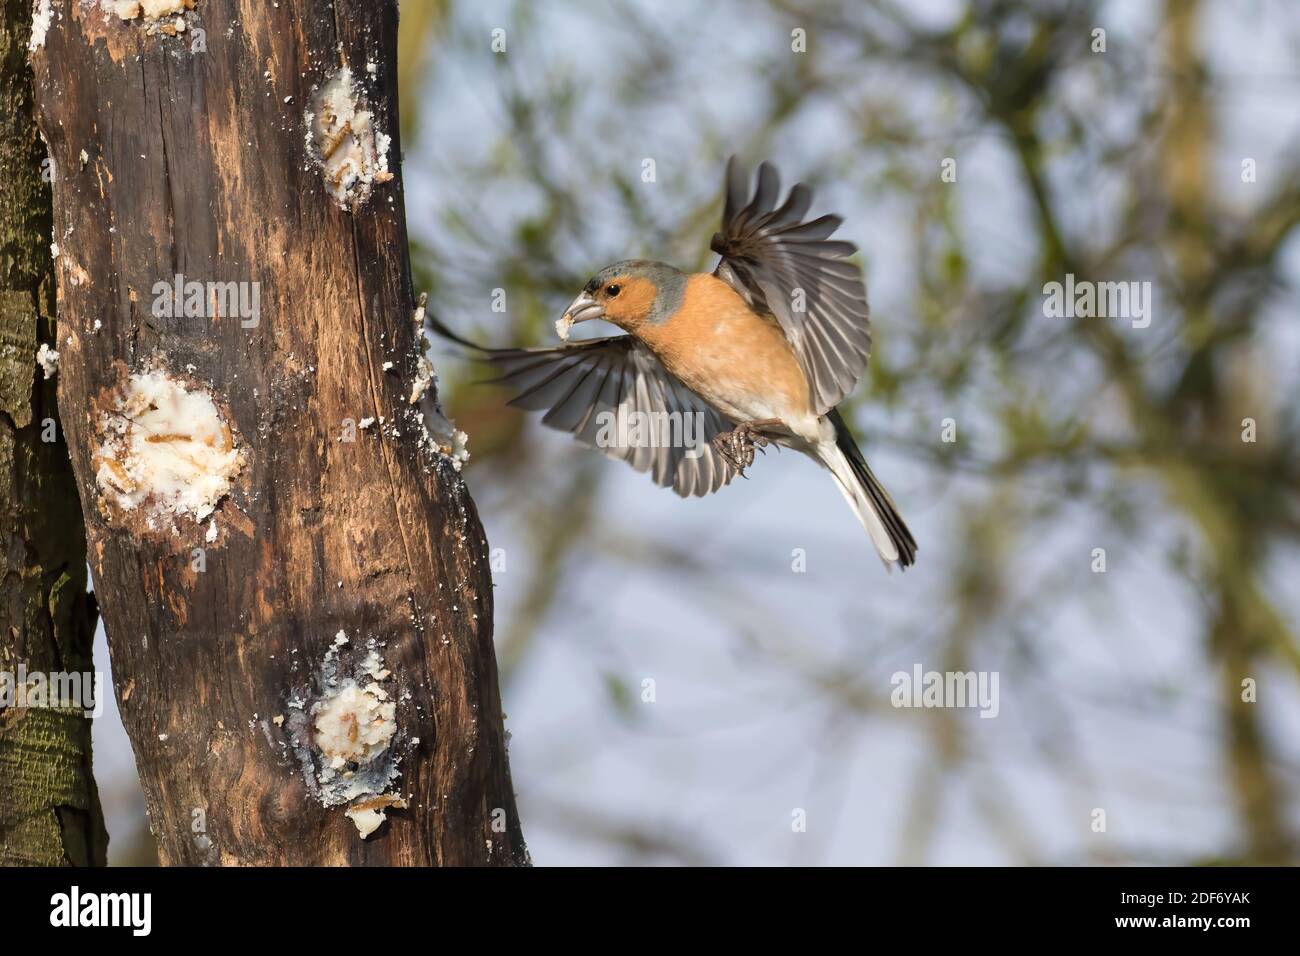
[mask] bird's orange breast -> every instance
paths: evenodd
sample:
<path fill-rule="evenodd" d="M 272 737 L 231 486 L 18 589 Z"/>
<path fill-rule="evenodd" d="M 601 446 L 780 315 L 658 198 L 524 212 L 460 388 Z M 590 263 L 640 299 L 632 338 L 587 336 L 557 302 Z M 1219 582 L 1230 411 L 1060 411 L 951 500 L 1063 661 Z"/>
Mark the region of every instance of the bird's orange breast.
<path fill-rule="evenodd" d="M 774 410 L 773 417 L 801 416 L 811 412 L 808 384 L 783 333 L 774 321 L 756 314 L 732 287 L 710 274 L 695 274 L 688 277 L 681 306 L 673 316 L 658 325 L 647 323 L 636 331 L 669 370 L 694 391 L 737 418 L 766 417 L 748 412 L 760 395 Z"/>

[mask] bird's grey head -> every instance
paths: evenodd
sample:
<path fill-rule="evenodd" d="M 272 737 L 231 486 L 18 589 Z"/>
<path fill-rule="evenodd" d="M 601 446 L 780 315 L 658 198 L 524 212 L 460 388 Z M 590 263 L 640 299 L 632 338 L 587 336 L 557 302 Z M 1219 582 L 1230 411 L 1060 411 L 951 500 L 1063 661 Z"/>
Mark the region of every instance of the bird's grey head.
<path fill-rule="evenodd" d="M 676 313 L 682 302 L 687 278 L 681 271 L 667 264 L 650 260 L 623 260 L 605 267 L 590 279 L 577 299 L 570 305 L 557 327 L 565 336 L 568 324 L 600 318 L 631 332 L 645 323 L 657 324 L 665 321 Z"/>

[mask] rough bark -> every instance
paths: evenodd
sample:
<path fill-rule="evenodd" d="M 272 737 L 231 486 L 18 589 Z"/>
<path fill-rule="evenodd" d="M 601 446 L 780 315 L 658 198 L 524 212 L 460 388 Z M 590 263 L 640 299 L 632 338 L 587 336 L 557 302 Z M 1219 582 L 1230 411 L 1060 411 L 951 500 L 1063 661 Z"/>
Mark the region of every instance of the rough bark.
<path fill-rule="evenodd" d="M 21 674 L 90 673 L 95 619 L 93 599 L 86 591 L 85 540 L 68 456 L 57 421 L 54 382 L 45 382 L 34 361 L 39 343 L 55 344 L 50 248 L 51 193 L 42 176 L 43 149 L 33 120 L 32 77 L 26 61 L 32 14 L 26 0 L 0 0 L 0 627 L 0 670 L 8 676 L 11 692 Z M 78 710 L 17 705 L 0 704 L 0 865 L 103 865 L 107 841 L 91 769 L 91 722 Z"/>
<path fill-rule="evenodd" d="M 40 121 L 59 171 L 53 196 L 62 349 L 59 389 L 113 663 L 115 690 L 142 778 L 150 820 L 165 864 L 515 864 L 527 861 L 509 777 L 492 639 L 492 597 L 485 539 L 476 511 L 452 459 L 431 440 L 410 397 L 420 375 L 398 155 L 395 2 L 299 0 L 272 3 L 201 0 L 177 20 L 122 19 L 93 2 L 58 0 L 44 47 L 34 53 Z M 210 450 L 238 453 L 211 515 L 168 502 L 156 471 L 127 473 L 112 427 L 137 435 L 155 408 L 131 400 L 149 373 L 189 396 L 207 396 L 226 436 L 205 439 Z M 306 111 L 320 112 L 317 91 L 349 65 L 378 129 L 392 137 L 393 178 L 376 176 L 369 202 L 344 210 L 328 194 L 318 159 L 332 146 L 311 139 Z M 244 283 L 260 292 L 258 321 L 202 295 L 206 316 L 167 318 L 161 286 L 180 274 L 189 282 Z M 408 801 L 364 840 L 344 811 L 378 794 Z M 329 728 L 350 727 L 352 743 L 378 725 L 380 742 L 342 758 Z M 152 434 L 149 442 L 201 451 L 190 435 Z M 395 703 L 395 734 L 374 713 Z M 349 687 L 365 705 L 349 711 L 339 691 Z"/>

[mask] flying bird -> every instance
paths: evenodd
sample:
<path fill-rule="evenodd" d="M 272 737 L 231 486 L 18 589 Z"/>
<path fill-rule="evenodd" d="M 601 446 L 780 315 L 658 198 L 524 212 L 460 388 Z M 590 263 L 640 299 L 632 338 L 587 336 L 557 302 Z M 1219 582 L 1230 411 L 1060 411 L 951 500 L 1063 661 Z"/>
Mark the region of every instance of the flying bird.
<path fill-rule="evenodd" d="M 711 249 L 721 257 L 713 272 L 689 274 L 662 262 L 641 259 L 617 261 L 593 275 L 556 325 L 566 344 L 557 347 L 481 349 L 433 322 L 435 330 L 479 351 L 501 372 L 496 381 L 517 391 L 510 405 L 546 412 L 543 422 L 630 464 L 683 497 L 707 495 L 720 489 L 753 463 L 754 451 L 771 443 L 801 452 L 828 470 L 886 565 L 912 566 L 918 546 L 887 491 L 873 473 L 836 407 L 852 392 L 866 368 L 871 346 L 868 304 L 860 267 L 849 260 L 857 246 L 831 237 L 843 220 L 831 214 L 805 221 L 813 196 L 808 186 L 797 183 L 779 205 L 779 175 L 771 163 L 761 163 L 751 196 L 748 171 L 733 157 L 727 165 L 722 229 L 712 237 Z M 612 323 L 627 334 L 567 342 L 571 325 L 596 319 Z M 672 427 L 623 427 L 632 423 L 672 423 Z"/>

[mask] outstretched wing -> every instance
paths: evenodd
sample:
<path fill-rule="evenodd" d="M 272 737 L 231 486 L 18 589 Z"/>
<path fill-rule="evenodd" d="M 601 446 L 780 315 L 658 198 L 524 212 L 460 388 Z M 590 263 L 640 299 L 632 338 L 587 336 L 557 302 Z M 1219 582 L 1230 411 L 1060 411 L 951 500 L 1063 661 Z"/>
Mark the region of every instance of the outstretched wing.
<path fill-rule="evenodd" d="M 757 313 L 774 315 L 791 345 L 810 386 L 810 392 L 818 414 L 824 414 L 852 391 L 866 367 L 871 345 L 868 305 L 860 268 L 846 259 L 857 251 L 854 243 L 829 239 L 843 220 L 830 214 L 804 223 L 813 192 L 803 183 L 796 184 L 778 208 L 779 175 L 767 161 L 759 165 L 757 186 L 747 203 L 749 173 L 733 157 L 728 162 L 722 231 L 715 234 L 710 247 L 722 256 L 714 274 L 734 288 Z"/>
<path fill-rule="evenodd" d="M 668 372 L 648 349 L 628 335 L 582 341 L 560 347 L 489 349 L 485 357 L 503 372 L 495 381 L 519 392 L 509 403 L 528 410 L 547 411 L 542 420 L 551 427 L 570 432 L 579 441 L 629 463 L 638 471 L 648 472 L 658 485 L 672 487 L 682 497 L 707 495 L 727 484 L 737 471 L 711 444 L 712 437 L 733 427 L 729 421 Z"/>

